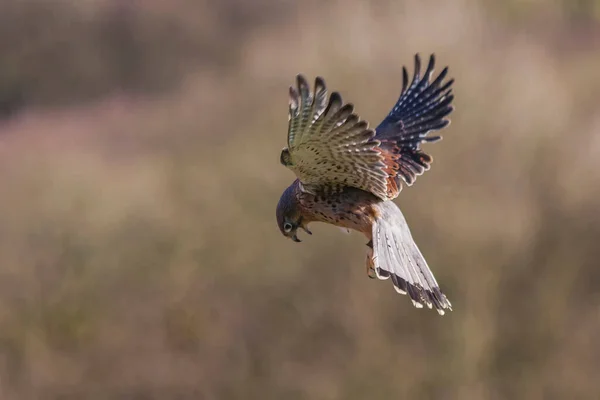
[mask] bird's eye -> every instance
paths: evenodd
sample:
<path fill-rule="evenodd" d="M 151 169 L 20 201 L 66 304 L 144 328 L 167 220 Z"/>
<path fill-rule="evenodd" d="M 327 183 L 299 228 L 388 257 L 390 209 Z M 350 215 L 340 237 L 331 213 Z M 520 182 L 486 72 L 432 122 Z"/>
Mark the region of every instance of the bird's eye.
<path fill-rule="evenodd" d="M 288 233 L 292 230 L 293 227 L 291 223 L 286 222 L 283 227 L 285 232 Z"/>

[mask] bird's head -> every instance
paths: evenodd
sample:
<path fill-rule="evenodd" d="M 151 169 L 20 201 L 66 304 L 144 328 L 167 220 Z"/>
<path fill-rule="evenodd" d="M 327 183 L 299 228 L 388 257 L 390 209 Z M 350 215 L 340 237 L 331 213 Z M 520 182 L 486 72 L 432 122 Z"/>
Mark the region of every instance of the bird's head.
<path fill-rule="evenodd" d="M 296 187 L 296 182 L 295 182 L 284 191 L 277 205 L 276 215 L 278 226 L 282 234 L 296 242 L 302 242 L 297 236 L 298 227 L 302 229 L 309 234 L 313 234 L 307 227 L 308 220 L 303 217 L 302 210 L 295 193 Z"/>

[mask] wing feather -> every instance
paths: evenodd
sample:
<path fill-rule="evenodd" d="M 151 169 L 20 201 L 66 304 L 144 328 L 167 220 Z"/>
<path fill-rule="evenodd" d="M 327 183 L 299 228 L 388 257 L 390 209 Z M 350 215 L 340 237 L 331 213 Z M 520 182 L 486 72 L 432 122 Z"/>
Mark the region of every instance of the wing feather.
<path fill-rule="evenodd" d="M 296 86 L 290 86 L 288 140 L 288 147 L 282 151 L 281 162 L 295 173 L 306 190 L 315 192 L 324 187 L 350 186 L 370 192 L 384 200 L 394 199 L 402 188 L 402 181 L 410 186 L 417 177 L 429 169 L 432 158 L 420 150 L 420 143 L 438 141 L 441 136 L 428 136 L 429 132 L 441 129 L 449 124 L 447 117 L 453 110 L 452 80 L 444 82 L 449 70 L 445 67 L 436 78 L 432 80 L 436 57 L 431 56 L 423 74 L 421 74 L 421 58 L 415 54 L 413 78 L 409 81 L 408 70 L 403 66 L 403 79 L 401 95 L 389 114 L 374 131 L 366 121 L 361 119 L 351 103 L 344 103 L 340 94 L 334 91 L 329 97 L 325 81 L 320 77 L 316 78 L 312 93 L 306 79 L 301 75 L 296 76 Z"/>
<path fill-rule="evenodd" d="M 380 147 L 386 159 L 387 170 L 391 180 L 395 180 L 397 191 L 393 197 L 397 196 L 402 187 L 402 182 L 412 186 L 417 177 L 429 169 L 433 158 L 420 150 L 420 143 L 433 142 L 440 140 L 442 136 L 427 136 L 430 132 L 442 129 L 451 122 L 446 118 L 453 110 L 452 103 L 454 98 L 451 87 L 454 81 L 451 79 L 444 83 L 448 73 L 448 67 L 444 68 L 436 78 L 432 80 L 435 64 L 435 58 L 432 54 L 424 72 L 421 76 L 421 59 L 417 53 L 414 60 L 415 67 L 413 77 L 409 84 L 408 70 L 403 66 L 403 83 L 400 97 L 388 115 L 376 128 L 376 139 L 381 141 Z"/>
<path fill-rule="evenodd" d="M 290 101 L 288 147 L 282 154 L 282 163 L 292 170 L 299 178 L 304 188 L 309 191 L 317 191 L 324 186 L 350 186 L 371 192 L 383 199 L 387 198 L 387 183 L 388 175 L 383 170 L 385 165 L 378 147 L 380 143 L 375 137 L 375 131 L 369 128 L 368 122 L 361 119 L 354 111 L 354 106 L 350 103 L 344 103 L 339 93 L 335 92 L 328 97 L 325 83 L 322 77 L 316 78 L 312 94 L 304 76 L 299 75 L 296 80 L 296 87 L 290 88 Z"/>

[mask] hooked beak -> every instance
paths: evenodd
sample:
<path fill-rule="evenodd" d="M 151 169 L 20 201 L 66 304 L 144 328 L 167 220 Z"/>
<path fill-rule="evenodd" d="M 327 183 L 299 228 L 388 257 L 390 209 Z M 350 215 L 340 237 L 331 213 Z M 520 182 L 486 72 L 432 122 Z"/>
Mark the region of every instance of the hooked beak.
<path fill-rule="evenodd" d="M 297 235 L 297 231 L 295 229 L 293 232 L 289 232 L 294 234 L 293 235 L 287 236 L 295 242 L 299 243 L 302 242 L 298 237 Z M 298 228 L 300 228 L 306 232 L 307 234 L 312 235 L 312 233 L 305 224 L 304 224 L 300 222 L 297 227 Z"/>

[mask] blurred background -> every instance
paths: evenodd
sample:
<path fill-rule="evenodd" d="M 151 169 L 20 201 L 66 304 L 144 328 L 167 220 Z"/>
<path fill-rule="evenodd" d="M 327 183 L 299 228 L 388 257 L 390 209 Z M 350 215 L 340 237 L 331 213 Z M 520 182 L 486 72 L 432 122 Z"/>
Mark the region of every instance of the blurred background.
<path fill-rule="evenodd" d="M 600 392 L 600 90 L 600 0 L 456 0 L 305 1 L 183 0 L 4 0 L 0 4 L 0 396 L 6 399 L 427 399 L 597 399 Z M 387 113 L 400 93 L 402 64 L 411 69 L 415 52 L 437 54 L 438 71 L 447 64 L 455 80 L 455 110 L 443 141 L 425 148 L 435 158 L 433 168 L 397 199 L 427 260 L 455 310 L 445 316 L 413 308 L 408 298 L 396 294 L 390 282 L 371 281 L 365 274 L 365 238 L 322 224 L 313 226 L 314 235 L 298 245 L 281 237 L 276 224 L 274 207 L 294 175 L 279 164 L 279 153 L 287 139 L 287 90 L 297 73 L 321 76 L 375 126 Z"/>

